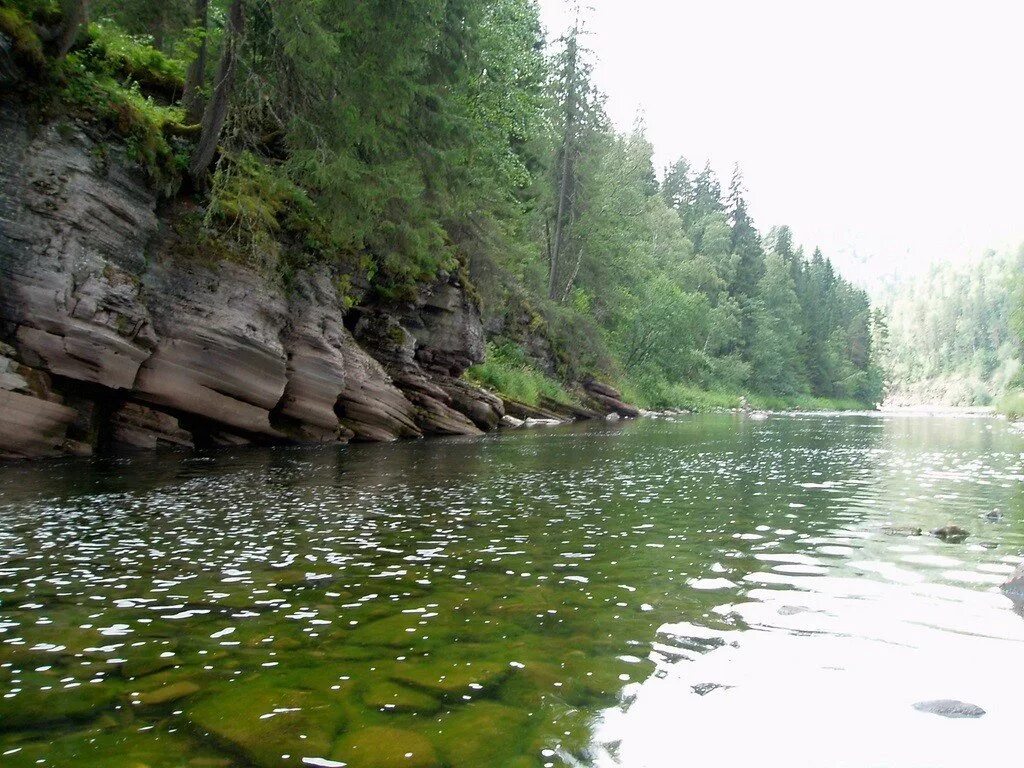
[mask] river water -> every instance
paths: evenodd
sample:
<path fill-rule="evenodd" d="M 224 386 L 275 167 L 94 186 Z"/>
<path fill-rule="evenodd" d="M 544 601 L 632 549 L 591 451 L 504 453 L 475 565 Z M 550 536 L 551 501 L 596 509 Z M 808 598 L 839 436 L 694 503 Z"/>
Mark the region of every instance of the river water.
<path fill-rule="evenodd" d="M 0 466 L 0 764 L 15 766 L 349 766 L 353 768 L 525 768 L 529 766 L 928 766 L 998 765 L 1017 761 L 1024 696 L 1024 620 L 998 590 L 1024 553 L 1024 438 L 996 419 L 881 416 L 776 416 L 760 423 L 729 414 L 509 433 L 486 437 L 332 449 L 281 449 Z M 979 718 L 952 719 L 915 709 L 915 703 L 954 699 L 985 710 Z M 956 522 L 972 534 L 958 545 L 911 533 Z"/>

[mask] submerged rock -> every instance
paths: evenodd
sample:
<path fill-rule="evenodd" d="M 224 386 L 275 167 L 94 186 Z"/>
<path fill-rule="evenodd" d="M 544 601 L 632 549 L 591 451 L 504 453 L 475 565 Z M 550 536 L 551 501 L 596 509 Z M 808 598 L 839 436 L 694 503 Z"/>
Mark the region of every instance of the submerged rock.
<path fill-rule="evenodd" d="M 187 713 L 188 720 L 195 730 L 210 737 L 219 744 L 261 768 L 303 764 L 303 757 L 323 757 L 330 754 L 336 735 L 343 727 L 343 715 L 338 703 L 319 693 L 285 687 L 289 680 L 274 678 L 266 678 L 258 680 L 228 683 L 224 690 L 200 700 Z"/>
<path fill-rule="evenodd" d="M 452 768 L 477 768 L 506 765 L 511 757 L 523 751 L 522 745 L 528 738 L 526 727 L 530 716 L 524 711 L 494 702 L 483 701 L 468 705 L 440 719 L 436 744 L 446 764 Z"/>
<path fill-rule="evenodd" d="M 391 681 L 382 681 L 373 684 L 364 692 L 362 698 L 365 705 L 372 708 L 389 712 L 404 713 L 431 714 L 439 710 L 440 704 L 436 699 L 428 694 Z"/>
<path fill-rule="evenodd" d="M 180 681 L 152 689 L 138 694 L 132 699 L 143 706 L 159 706 L 179 701 L 193 695 L 201 690 L 198 685 L 190 681 Z"/>
<path fill-rule="evenodd" d="M 986 714 L 985 710 L 976 705 L 956 700 L 935 700 L 915 703 L 913 708 L 918 711 L 955 719 L 966 718 L 980 718 Z"/>
<path fill-rule="evenodd" d="M 10 697 L 0 697 L 0 731 L 39 727 L 51 723 L 72 720 L 90 720 L 112 706 L 119 694 L 118 688 L 108 682 L 96 683 L 82 683 L 72 687 L 55 684 L 49 691 L 36 688 L 28 688 Z"/>
<path fill-rule="evenodd" d="M 459 698 L 468 694 L 479 695 L 500 684 L 511 671 L 511 667 L 497 662 L 478 661 L 453 663 L 447 662 L 412 664 L 404 665 L 392 677 L 396 681 L 446 699 Z"/>
<path fill-rule="evenodd" d="M 897 536 L 920 536 L 923 532 L 920 527 L 910 526 L 887 526 L 883 528 L 883 532 L 888 535 Z"/>
<path fill-rule="evenodd" d="M 970 536 L 969 532 L 961 527 L 954 524 L 950 524 L 933 530 L 931 533 L 938 538 L 949 543 L 958 543 L 963 541 Z"/>
<path fill-rule="evenodd" d="M 440 768 L 441 764 L 434 747 L 426 737 L 413 731 L 386 727 L 367 727 L 342 737 L 331 753 L 331 759 L 344 764 L 349 768 Z"/>

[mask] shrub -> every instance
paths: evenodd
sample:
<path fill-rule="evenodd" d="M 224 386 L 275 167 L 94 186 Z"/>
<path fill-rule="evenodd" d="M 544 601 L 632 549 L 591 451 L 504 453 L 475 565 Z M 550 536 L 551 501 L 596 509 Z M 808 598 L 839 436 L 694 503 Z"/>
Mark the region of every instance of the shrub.
<path fill-rule="evenodd" d="M 533 406 L 539 405 L 544 397 L 563 403 L 572 403 L 574 399 L 559 382 L 552 379 L 536 368 L 520 347 L 509 343 L 497 345 L 489 344 L 486 362 L 470 368 L 466 375 L 470 380 L 511 399 Z"/>
<path fill-rule="evenodd" d="M 1024 391 L 1009 391 L 1000 398 L 996 406 L 998 411 L 1012 420 L 1017 420 L 1024 419 Z"/>

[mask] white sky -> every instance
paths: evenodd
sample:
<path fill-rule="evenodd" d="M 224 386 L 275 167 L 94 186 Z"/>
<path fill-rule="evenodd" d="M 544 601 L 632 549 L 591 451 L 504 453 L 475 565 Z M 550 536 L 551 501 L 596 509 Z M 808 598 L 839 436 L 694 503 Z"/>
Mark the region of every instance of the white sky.
<path fill-rule="evenodd" d="M 755 222 L 764 233 L 774 224 L 788 223 L 805 247 L 821 246 L 850 278 L 867 285 L 894 269 L 909 275 L 935 260 L 965 260 L 988 248 L 1009 248 L 1024 240 L 1024 0 L 591 0 L 588 46 L 597 54 L 596 83 L 608 96 L 608 111 L 619 128 L 628 129 L 641 109 L 661 166 L 680 154 L 699 167 L 708 159 L 726 184 L 735 161 L 743 167 Z M 564 30 L 568 17 L 565 0 L 538 0 L 552 40 Z"/>

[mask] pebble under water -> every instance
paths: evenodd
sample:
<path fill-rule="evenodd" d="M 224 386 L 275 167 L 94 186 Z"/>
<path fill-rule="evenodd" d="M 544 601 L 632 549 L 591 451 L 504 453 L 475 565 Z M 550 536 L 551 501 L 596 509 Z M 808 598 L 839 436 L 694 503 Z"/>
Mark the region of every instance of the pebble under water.
<path fill-rule="evenodd" d="M 0 465 L 0 764 L 5 766 L 114 767 L 348 766 L 352 768 L 513 768 L 571 766 L 996 766 L 1014 758 L 1024 691 L 1024 620 L 999 590 L 1024 553 L 1024 437 L 996 419 L 862 415 L 777 416 L 758 423 L 726 414 L 337 449 L 278 449 Z M 971 532 L 963 544 L 944 543 L 926 532 L 952 522 Z"/>

